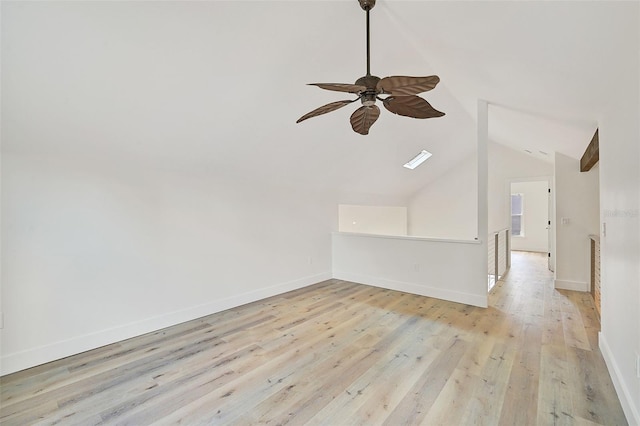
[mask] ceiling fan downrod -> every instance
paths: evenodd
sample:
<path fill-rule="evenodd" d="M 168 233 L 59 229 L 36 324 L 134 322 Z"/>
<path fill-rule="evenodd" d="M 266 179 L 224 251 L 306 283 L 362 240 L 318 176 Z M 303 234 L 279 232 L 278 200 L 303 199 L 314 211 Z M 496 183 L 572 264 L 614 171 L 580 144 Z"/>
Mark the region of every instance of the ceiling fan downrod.
<path fill-rule="evenodd" d="M 375 6 L 376 0 L 358 0 L 361 7 L 366 13 L 366 43 L 367 65 L 367 71 L 366 75 L 368 78 L 371 74 L 370 73 L 370 16 L 369 11 Z"/>

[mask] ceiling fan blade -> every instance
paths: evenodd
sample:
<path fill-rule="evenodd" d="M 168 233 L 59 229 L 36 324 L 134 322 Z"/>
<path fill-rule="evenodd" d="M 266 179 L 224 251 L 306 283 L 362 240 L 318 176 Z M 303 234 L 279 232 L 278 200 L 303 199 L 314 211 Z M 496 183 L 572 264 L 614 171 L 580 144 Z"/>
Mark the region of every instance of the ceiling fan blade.
<path fill-rule="evenodd" d="M 321 88 L 327 90 L 343 92 L 359 94 L 367 89 L 366 86 L 359 85 L 353 84 L 331 83 L 312 83 L 308 85 L 313 85 Z"/>
<path fill-rule="evenodd" d="M 296 123 L 300 123 L 300 122 L 313 117 L 331 112 L 353 102 L 358 99 L 353 100 L 345 100 L 333 102 L 322 106 L 304 115 L 297 120 Z"/>
<path fill-rule="evenodd" d="M 444 116 L 445 114 L 435 109 L 424 99 L 414 95 L 410 96 L 390 96 L 383 100 L 384 106 L 392 113 L 404 116 L 416 118 L 431 118 Z"/>
<path fill-rule="evenodd" d="M 379 93 L 391 94 L 392 95 L 416 95 L 416 94 L 431 90 L 438 84 L 440 80 L 438 76 L 434 75 L 433 76 L 421 77 L 395 76 L 385 77 L 378 82 L 376 87 Z"/>
<path fill-rule="evenodd" d="M 378 118 L 380 114 L 380 109 L 375 105 L 370 106 L 363 106 L 358 109 L 351 115 L 350 120 L 353 130 L 358 133 L 363 135 L 367 135 L 371 126 L 373 125 Z"/>

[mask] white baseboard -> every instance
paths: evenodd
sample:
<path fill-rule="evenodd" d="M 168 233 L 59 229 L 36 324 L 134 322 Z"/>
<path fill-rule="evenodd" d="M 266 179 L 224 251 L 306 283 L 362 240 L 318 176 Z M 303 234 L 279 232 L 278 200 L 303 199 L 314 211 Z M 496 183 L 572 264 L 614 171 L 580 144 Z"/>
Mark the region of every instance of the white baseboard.
<path fill-rule="evenodd" d="M 488 300 L 487 295 L 477 295 L 438 288 L 413 283 L 391 280 L 346 272 L 334 271 L 333 277 L 339 279 L 387 289 L 425 296 L 486 308 L 488 305 Z"/>
<path fill-rule="evenodd" d="M 636 402 L 636 405 L 634 405 L 630 392 L 623 379 L 624 376 L 622 375 L 604 335 L 601 331 L 599 334 L 599 347 L 600 349 L 608 369 L 621 404 L 629 425 L 640 425 L 640 402 Z"/>
<path fill-rule="evenodd" d="M 560 280 L 556 279 L 554 282 L 554 288 L 559 289 L 578 291 L 587 292 L 590 290 L 589 285 L 587 282 L 567 280 Z"/>
<path fill-rule="evenodd" d="M 533 252 L 538 253 L 548 253 L 548 247 L 514 247 L 513 242 L 510 250 L 517 251 Z"/>
<path fill-rule="evenodd" d="M 113 328 L 34 348 L 6 355 L 0 359 L 0 375 L 4 375 L 49 362 L 151 332 L 245 304 L 311 285 L 332 278 L 331 271 L 313 275 L 229 297 L 224 299 L 212 301 L 186 309 L 169 313 Z"/>

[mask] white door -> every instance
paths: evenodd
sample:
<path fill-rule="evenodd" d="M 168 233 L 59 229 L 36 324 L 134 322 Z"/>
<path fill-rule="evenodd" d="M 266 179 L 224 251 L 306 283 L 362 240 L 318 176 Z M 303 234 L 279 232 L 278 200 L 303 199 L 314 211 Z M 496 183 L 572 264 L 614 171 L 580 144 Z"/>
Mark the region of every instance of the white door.
<path fill-rule="evenodd" d="M 547 180 L 532 180 L 532 181 L 511 182 L 511 195 L 512 199 L 511 224 L 512 235 L 511 246 L 513 250 L 536 252 L 544 254 L 549 254 L 549 196 L 548 191 L 549 185 Z"/>

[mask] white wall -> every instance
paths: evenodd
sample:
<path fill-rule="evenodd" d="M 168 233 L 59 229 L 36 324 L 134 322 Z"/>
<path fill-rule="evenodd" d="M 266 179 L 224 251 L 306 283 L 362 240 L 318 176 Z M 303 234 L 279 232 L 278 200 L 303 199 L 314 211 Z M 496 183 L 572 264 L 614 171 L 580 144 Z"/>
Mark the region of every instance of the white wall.
<path fill-rule="evenodd" d="M 559 153 L 555 153 L 555 201 L 556 205 L 555 216 L 556 231 L 555 284 L 556 288 L 561 288 L 582 291 L 589 291 L 590 261 L 590 234 L 598 234 L 599 228 L 599 183 L 598 166 L 588 172 L 580 172 L 579 160 L 574 159 Z"/>
<path fill-rule="evenodd" d="M 338 207 L 338 230 L 341 232 L 348 232 L 387 235 L 407 235 L 407 208 L 399 206 L 372 206 L 350 205 L 340 204 Z"/>
<path fill-rule="evenodd" d="M 333 233 L 332 246 L 334 274 L 336 278 L 463 303 L 484 307 L 487 307 L 487 276 L 485 268 L 475 268 L 469 265 L 486 264 L 486 246 L 477 241 L 460 241 L 432 240 L 416 237 L 398 237 Z M 464 259 L 466 267 L 452 267 L 450 259 Z"/>
<path fill-rule="evenodd" d="M 462 161 L 437 179 L 426 186 L 411 197 L 408 205 L 409 235 L 435 238 L 472 239 L 477 237 L 477 171 L 476 156 L 474 155 Z"/>
<path fill-rule="evenodd" d="M 5 321 L 2 332 L 2 374 L 32 366 L 326 279 L 331 277 L 331 232 L 336 226 L 335 201 L 322 194 L 244 184 L 210 175 L 187 175 L 101 160 L 36 158 L 4 153 L 2 159 L 2 309 Z"/>
<path fill-rule="evenodd" d="M 454 241 L 409 237 L 334 233 L 332 239 L 333 277 L 399 290 L 483 307 L 487 307 L 487 242 L 486 238 Z M 487 232 L 487 197 L 488 137 L 487 102 L 478 99 L 477 132 L 477 154 L 475 158 L 477 206 L 476 226 L 484 236 Z M 461 261 L 460 267 L 456 267 L 456 261 Z"/>
<path fill-rule="evenodd" d="M 514 181 L 535 180 L 548 180 L 553 174 L 553 165 L 549 162 L 542 161 L 526 153 L 517 151 L 500 144 L 492 143 L 489 148 L 489 232 L 511 227 L 510 214 L 510 183 Z"/>
<path fill-rule="evenodd" d="M 549 187 L 549 181 L 531 181 L 527 182 L 515 182 L 511 183 L 511 194 L 519 193 L 523 195 L 523 236 L 512 236 L 511 243 L 512 250 L 518 250 L 540 252 L 546 253 L 549 249 L 548 227 L 549 213 L 548 209 L 549 199 L 548 191 Z"/>
<path fill-rule="evenodd" d="M 629 39 L 627 48 L 629 65 L 619 68 L 619 78 L 611 88 L 611 104 L 599 123 L 600 155 L 600 204 L 602 225 L 606 224 L 606 235 L 601 234 L 601 250 L 602 322 L 600 338 L 600 346 L 620 399 L 630 424 L 640 424 L 640 383 L 635 370 L 636 357 L 640 352 L 640 171 L 640 132 L 638 118 L 640 114 L 640 86 L 638 79 L 640 68 L 638 53 L 640 40 Z M 640 21 L 640 7 L 635 24 L 636 32 Z"/>
<path fill-rule="evenodd" d="M 476 161 L 475 156 L 464 160 L 445 174 L 416 193 L 408 202 L 409 228 L 409 235 L 439 238 L 470 239 L 477 237 L 477 220 Z M 489 170 L 488 179 L 489 197 L 488 228 L 490 232 L 510 227 L 510 181 L 515 180 L 545 178 L 553 175 L 553 165 L 497 143 L 489 143 Z"/>

